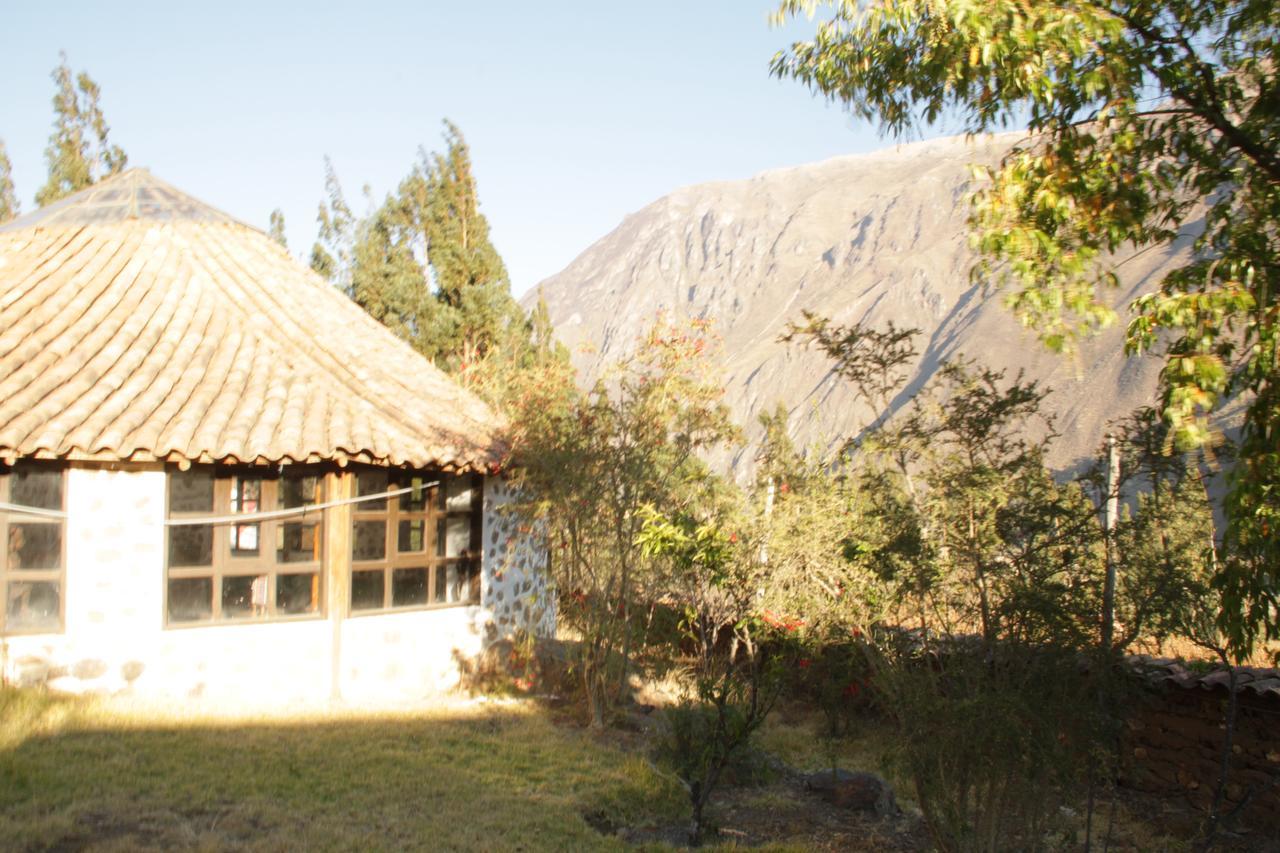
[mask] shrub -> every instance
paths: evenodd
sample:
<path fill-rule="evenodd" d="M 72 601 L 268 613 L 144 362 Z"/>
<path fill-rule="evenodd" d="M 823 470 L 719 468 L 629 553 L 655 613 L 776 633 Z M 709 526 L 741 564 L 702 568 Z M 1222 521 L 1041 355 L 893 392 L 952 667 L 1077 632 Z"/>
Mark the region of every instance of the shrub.
<path fill-rule="evenodd" d="M 1061 818 L 1058 805 L 1085 791 L 1091 764 L 1110 754 L 1115 732 L 1099 696 L 1101 673 L 1091 673 L 1079 655 L 1058 648 L 1005 643 L 990 645 L 975 640 L 942 643 L 928 656 L 897 647 L 878 661 L 876 683 L 898 734 L 889 754 L 901 774 L 910 779 L 934 842 L 943 851 L 1039 850 L 1047 845 Z"/>

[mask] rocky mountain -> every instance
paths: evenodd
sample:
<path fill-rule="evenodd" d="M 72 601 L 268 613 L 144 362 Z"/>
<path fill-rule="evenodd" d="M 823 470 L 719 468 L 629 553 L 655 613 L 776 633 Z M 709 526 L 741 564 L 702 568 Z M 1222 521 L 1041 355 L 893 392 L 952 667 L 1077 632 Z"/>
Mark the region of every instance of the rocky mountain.
<path fill-rule="evenodd" d="M 1002 306 L 1000 297 L 972 284 L 967 273 L 973 261 L 966 231 L 968 164 L 994 161 L 1016 135 L 973 140 L 948 138 L 760 174 L 748 180 L 705 184 L 679 189 L 631 215 L 559 273 L 525 295 L 530 304 L 543 292 L 555 327 L 589 382 L 607 363 L 626 353 L 660 310 L 712 320 L 721 336 L 728 402 L 753 441 L 722 461 L 742 475 L 751 469 L 759 432 L 757 416 L 783 401 L 791 413 L 792 434 L 801 444 L 827 444 L 855 433 L 873 419 L 817 351 L 777 342 L 786 325 L 808 310 L 845 324 L 857 321 L 921 328 L 918 358 L 908 387 L 893 404 L 900 409 L 946 361 L 962 354 L 991 366 L 1043 380 L 1055 389 L 1048 402 L 1061 434 L 1050 462 L 1061 469 L 1072 466 L 1100 446 L 1108 422 L 1152 401 L 1160 362 L 1153 358 L 1125 358 L 1122 348 L 1125 307 L 1136 295 L 1154 286 L 1186 245 L 1119 258 L 1122 286 L 1115 296 L 1122 320 L 1069 359 L 1049 354 Z"/>

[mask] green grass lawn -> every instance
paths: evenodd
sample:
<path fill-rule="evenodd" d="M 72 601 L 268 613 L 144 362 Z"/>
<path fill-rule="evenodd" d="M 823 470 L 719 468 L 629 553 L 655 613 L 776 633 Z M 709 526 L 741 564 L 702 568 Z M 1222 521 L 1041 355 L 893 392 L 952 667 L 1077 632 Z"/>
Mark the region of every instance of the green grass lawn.
<path fill-rule="evenodd" d="M 582 817 L 588 813 L 617 824 L 680 819 L 684 793 L 644 762 L 572 726 L 555 725 L 543 710 L 526 703 L 492 706 L 455 703 L 436 709 L 391 712 L 317 711 L 307 713 L 205 714 L 124 705 L 117 702 L 52 698 L 37 692 L 0 690 L 0 848 L 26 850 L 227 849 L 469 849 L 536 850 L 621 849 L 621 842 L 597 834 Z"/>
<path fill-rule="evenodd" d="M 684 790 L 623 743 L 643 752 L 652 746 L 642 737 L 616 731 L 598 737 L 530 701 L 475 703 L 456 701 L 428 708 L 390 711 L 333 710 L 255 711 L 186 704 L 158 708 L 115 700 L 56 698 L 42 692 L 0 689 L 0 850 L 528 850 L 621 850 L 627 845 L 591 826 L 672 829 L 689 818 Z M 767 780 L 726 787 L 715 810 L 729 830 L 720 843 L 732 847 L 744 830 L 767 850 L 916 850 L 929 845 L 918 819 L 882 822 L 829 810 L 793 786 Z M 756 744 L 799 770 L 812 771 L 832 766 L 881 772 L 895 785 L 901 805 L 913 809 L 911 785 L 881 762 L 890 731 L 884 722 L 865 719 L 846 738 L 824 740 L 820 714 L 792 702 L 776 709 Z M 1144 801 L 1120 800 L 1112 850 L 1185 849 L 1167 827 L 1144 812 Z M 1100 841 L 1112 810 L 1107 802 L 1095 829 Z"/>

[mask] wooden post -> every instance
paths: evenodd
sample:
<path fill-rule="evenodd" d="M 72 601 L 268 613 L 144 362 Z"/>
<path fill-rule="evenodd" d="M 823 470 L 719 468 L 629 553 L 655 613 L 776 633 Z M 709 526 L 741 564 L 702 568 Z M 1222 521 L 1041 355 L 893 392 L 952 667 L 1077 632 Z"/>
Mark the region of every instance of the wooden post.
<path fill-rule="evenodd" d="M 337 701 L 342 699 L 341 683 L 342 663 L 341 647 L 343 623 L 346 618 L 349 599 L 351 551 L 352 505 L 346 504 L 325 509 L 325 562 L 327 566 L 326 600 L 331 628 L 331 700 Z M 337 470 L 326 475 L 326 493 L 328 500 L 347 500 L 354 496 L 355 474 L 348 470 Z"/>
<path fill-rule="evenodd" d="M 1114 533 L 1118 519 L 1119 499 L 1120 460 L 1114 437 L 1109 432 L 1106 438 L 1107 454 L 1106 497 L 1104 508 L 1104 527 L 1106 562 L 1106 571 L 1104 587 L 1102 638 L 1103 650 L 1109 653 L 1112 649 L 1114 633 L 1114 616 L 1117 579 L 1117 558 Z"/>

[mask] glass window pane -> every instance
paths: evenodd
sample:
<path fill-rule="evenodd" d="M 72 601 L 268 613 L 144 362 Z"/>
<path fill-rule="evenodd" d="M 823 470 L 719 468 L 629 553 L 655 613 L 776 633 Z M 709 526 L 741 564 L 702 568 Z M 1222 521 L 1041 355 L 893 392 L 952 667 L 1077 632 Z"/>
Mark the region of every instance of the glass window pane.
<path fill-rule="evenodd" d="M 210 619 L 212 615 L 213 578 L 183 578 L 170 580 L 168 586 L 168 616 L 170 621 L 175 622 L 197 621 Z"/>
<path fill-rule="evenodd" d="M 481 568 L 478 560 L 468 560 L 458 565 L 459 575 L 457 593 L 459 602 L 479 603 L 480 599 Z"/>
<path fill-rule="evenodd" d="M 363 470 L 356 473 L 356 496 L 362 496 L 381 493 L 389 490 L 388 483 L 388 472 L 384 470 Z M 366 501 L 355 504 L 355 512 L 384 510 L 387 504 L 386 498 L 376 500 Z"/>
<path fill-rule="evenodd" d="M 292 508 L 304 506 L 319 502 L 319 491 L 320 477 L 315 474 L 303 474 L 295 472 L 284 474 L 279 484 L 281 508 Z"/>
<path fill-rule="evenodd" d="M 451 603 L 478 602 L 480 573 L 478 563 L 470 560 L 447 563 L 437 567 L 437 587 L 441 586 L 439 578 L 444 578 L 444 593 L 437 592 L 437 601 Z"/>
<path fill-rule="evenodd" d="M 261 511 L 262 478 L 257 477 L 234 476 L 231 482 L 231 513 L 255 513 Z M 260 530 L 257 524 L 233 525 L 230 529 L 230 545 L 232 557 L 257 556 L 260 552 Z"/>
<path fill-rule="evenodd" d="M 351 610 L 376 609 L 384 607 L 385 572 L 381 570 L 374 571 L 356 571 L 352 573 L 351 602 Z"/>
<path fill-rule="evenodd" d="M 232 478 L 231 497 L 231 512 L 236 513 L 249 513 L 258 512 L 261 508 L 262 477 L 255 477 L 237 476 Z"/>
<path fill-rule="evenodd" d="M 450 511 L 469 511 L 473 509 L 473 503 L 477 495 L 477 490 L 474 486 L 474 481 L 471 476 L 464 477 L 453 477 L 445 480 L 445 510 Z"/>
<path fill-rule="evenodd" d="M 60 596 L 59 583 L 52 581 L 10 582 L 7 588 L 6 619 L 6 631 L 56 631 L 60 629 Z"/>
<path fill-rule="evenodd" d="M 58 510 L 62 509 L 62 487 L 63 479 L 62 472 L 57 470 L 24 468 L 20 466 L 14 469 L 10 477 L 10 491 L 9 502 L 24 506 Z"/>
<path fill-rule="evenodd" d="M 182 525 L 169 527 L 169 556 L 168 563 L 170 567 L 211 566 L 212 562 L 213 527 L 209 525 Z"/>
<path fill-rule="evenodd" d="M 386 521 L 353 521 L 353 560 L 359 561 L 384 559 L 386 554 Z"/>
<path fill-rule="evenodd" d="M 251 616 L 263 617 L 267 615 L 268 590 L 268 578 L 266 574 L 225 577 L 222 580 L 221 601 L 221 614 L 224 619 L 247 618 Z"/>
<path fill-rule="evenodd" d="M 399 508 L 401 512 L 426 512 L 430 491 L 427 485 L 429 479 L 420 475 L 403 475 L 397 480 L 396 487 L 401 488 L 410 487 L 414 490 L 399 496 Z"/>
<path fill-rule="evenodd" d="M 230 526 L 231 556 L 238 557 L 255 556 L 259 554 L 259 525 L 255 524 L 245 524 Z"/>
<path fill-rule="evenodd" d="M 277 585 L 276 605 L 278 613 L 291 614 L 313 613 L 319 610 L 319 574 L 315 573 L 299 574 L 277 575 Z"/>
<path fill-rule="evenodd" d="M 438 564 L 435 568 L 434 573 L 434 585 L 432 599 L 433 603 L 445 603 L 447 600 L 447 579 L 448 575 L 446 567 L 442 564 Z"/>
<path fill-rule="evenodd" d="M 317 559 L 320 530 L 320 524 L 311 522 L 283 522 L 277 528 L 277 563 L 313 562 Z"/>
<path fill-rule="evenodd" d="M 427 521 L 420 519 L 414 520 L 401 520 L 398 525 L 397 550 L 401 553 L 414 553 L 424 551 L 426 547 L 425 534 Z"/>
<path fill-rule="evenodd" d="M 470 548 L 471 540 L 471 519 L 467 517 L 440 519 L 437 526 L 437 556 L 448 557 L 460 557 Z"/>
<path fill-rule="evenodd" d="M 56 569 L 61 565 L 62 524 L 57 522 L 51 523 L 23 522 L 10 524 L 8 538 L 8 565 L 11 570 L 32 569 Z"/>
<path fill-rule="evenodd" d="M 392 606 L 399 607 L 426 604 L 428 600 L 428 592 L 427 579 L 428 571 L 425 567 L 411 569 L 397 569 L 393 571 L 392 588 Z"/>
<path fill-rule="evenodd" d="M 212 512 L 214 505 L 214 478 L 212 473 L 206 469 L 194 469 L 183 472 L 179 471 L 169 474 L 169 511 L 173 513 Z"/>

